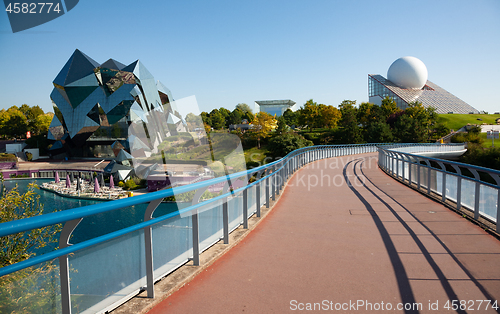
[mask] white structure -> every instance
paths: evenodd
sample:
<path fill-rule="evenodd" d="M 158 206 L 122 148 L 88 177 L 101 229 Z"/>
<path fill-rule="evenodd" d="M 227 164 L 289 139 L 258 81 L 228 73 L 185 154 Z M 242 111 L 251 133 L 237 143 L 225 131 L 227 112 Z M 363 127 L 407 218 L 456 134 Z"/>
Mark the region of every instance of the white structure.
<path fill-rule="evenodd" d="M 394 100 L 399 108 L 403 110 L 407 108 L 409 104 L 418 101 L 426 108 L 431 107 L 435 108 L 437 113 L 443 114 L 450 113 L 459 113 L 463 114 L 474 113 L 478 113 L 477 110 L 462 100 L 427 79 L 428 75 L 427 69 L 424 63 L 420 60 L 414 57 L 407 56 L 398 59 L 392 63 L 388 70 L 387 79 L 381 75 L 368 74 L 368 84 L 369 102 L 377 105 L 381 105 L 383 99 L 388 97 Z"/>
<path fill-rule="evenodd" d="M 411 56 L 406 56 L 398 59 L 392 63 L 388 70 L 387 74 L 387 78 L 392 82 L 404 89 L 422 89 L 425 85 L 427 81 L 428 76 L 428 72 L 426 67 L 424 63 L 420 60 L 416 58 Z"/>
<path fill-rule="evenodd" d="M 25 143 L 16 143 L 14 144 L 6 144 L 6 153 L 15 154 L 21 152 L 26 145 Z"/>
<path fill-rule="evenodd" d="M 292 107 L 297 103 L 291 100 L 267 100 L 265 101 L 255 101 L 255 105 L 259 105 L 259 111 L 268 113 L 269 114 L 273 116 L 276 115 L 278 118 L 278 116 L 282 116 L 284 112 L 288 109 L 292 109 Z"/>
<path fill-rule="evenodd" d="M 33 148 L 35 149 L 26 149 L 24 150 L 25 154 L 27 153 L 31 153 L 32 155 L 32 160 L 36 160 L 40 158 L 39 153 L 39 149 L 37 148 Z"/>

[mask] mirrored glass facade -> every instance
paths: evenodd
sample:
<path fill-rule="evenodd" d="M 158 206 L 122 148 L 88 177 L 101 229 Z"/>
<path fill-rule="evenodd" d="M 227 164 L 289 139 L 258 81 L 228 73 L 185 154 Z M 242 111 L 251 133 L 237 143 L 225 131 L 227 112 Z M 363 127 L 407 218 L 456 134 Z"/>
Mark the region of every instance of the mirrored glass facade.
<path fill-rule="evenodd" d="M 186 130 L 186 123 L 171 104 L 173 100 L 170 90 L 154 78 L 139 60 L 127 65 L 112 59 L 100 64 L 77 49 L 66 63 L 53 82 L 54 88 L 51 94 L 55 114 L 49 128 L 48 139 L 55 141 L 50 151 L 53 156 L 96 157 L 102 158 L 115 157 L 123 150 L 130 153 L 130 147 L 138 147 L 147 155 L 166 137 Z"/>
<path fill-rule="evenodd" d="M 368 75 L 368 80 L 369 102 L 380 105 L 382 100 L 386 97 L 392 98 L 400 109 L 406 109 L 409 103 L 417 101 L 421 102 L 425 108 L 430 107 L 435 108 L 437 113 L 443 114 L 450 113 L 459 113 L 461 114 L 476 113 L 480 112 L 470 105 L 432 82 L 428 81 L 422 89 L 404 89 L 398 86 L 387 79 L 380 75 Z"/>
<path fill-rule="evenodd" d="M 256 101 L 254 102 L 258 105 L 261 112 L 265 112 L 273 116 L 282 116 L 284 112 L 288 109 L 290 109 L 297 103 L 291 100 L 267 100 L 265 101 Z"/>

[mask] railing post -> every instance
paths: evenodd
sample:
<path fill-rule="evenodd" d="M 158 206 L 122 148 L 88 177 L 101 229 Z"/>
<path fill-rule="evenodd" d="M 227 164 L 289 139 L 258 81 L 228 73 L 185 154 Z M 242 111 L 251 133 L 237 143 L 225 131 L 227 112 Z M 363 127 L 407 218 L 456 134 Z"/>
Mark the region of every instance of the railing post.
<path fill-rule="evenodd" d="M 463 178 L 459 177 L 457 179 L 457 210 L 461 210 L 461 195 L 462 179 Z M 498 223 L 498 220 L 497 221 Z"/>
<path fill-rule="evenodd" d="M 61 292 L 61 309 L 63 314 L 71 314 L 71 296 L 70 287 L 69 268 L 69 264 L 68 255 L 64 255 L 59 257 L 60 278 Z M 72 233 L 78 225 L 82 220 L 82 218 L 78 218 L 66 222 L 60 234 L 59 241 L 59 248 L 61 249 L 70 246 L 69 240 Z"/>
<path fill-rule="evenodd" d="M 475 189 L 475 195 L 474 214 L 474 218 L 476 221 L 479 217 L 480 201 L 480 183 L 478 182 L 476 182 Z"/>
<path fill-rule="evenodd" d="M 500 189 L 498 189 L 497 204 L 496 224 L 496 232 L 500 233 Z"/>
<path fill-rule="evenodd" d="M 271 184 L 272 196 L 272 200 L 275 201 L 276 191 L 276 171 L 275 173 L 276 166 L 273 166 L 273 170 L 271 178 Z"/>
<path fill-rule="evenodd" d="M 261 183 L 259 182 L 260 183 L 256 184 L 256 215 L 257 217 L 261 217 L 261 213 L 260 194 L 260 187 Z"/>
<path fill-rule="evenodd" d="M 243 190 L 243 227 L 244 229 L 248 229 L 248 204 L 247 200 L 248 196 L 248 188 L 247 188 Z"/>
<path fill-rule="evenodd" d="M 396 154 L 395 163 L 396 161 L 396 179 L 399 179 L 399 156 L 400 155 Z"/>
<path fill-rule="evenodd" d="M 431 169 L 429 165 L 426 166 L 428 166 L 427 170 L 428 168 L 428 174 L 427 183 L 428 185 L 427 190 L 427 194 L 431 195 Z"/>
<path fill-rule="evenodd" d="M 409 186 L 413 185 L 412 184 L 412 168 L 413 162 L 412 164 L 411 158 L 409 158 L 408 163 L 409 171 L 408 169 L 408 174 Z"/>
<path fill-rule="evenodd" d="M 420 160 L 416 160 L 418 161 L 417 166 L 417 187 L 419 191 L 421 187 L 421 167 Z"/>
<path fill-rule="evenodd" d="M 229 213 L 227 207 L 227 197 L 225 197 L 222 204 L 222 228 L 224 244 L 229 244 Z"/>
<path fill-rule="evenodd" d="M 474 218 L 476 221 L 479 217 L 480 197 L 480 181 L 479 183 L 480 177 L 477 171 L 474 169 L 469 168 L 469 169 L 473 174 L 476 181 L 475 184 L 475 192 L 474 211 Z"/>
<path fill-rule="evenodd" d="M 154 271 L 153 256 L 152 229 L 152 225 L 144 228 L 145 251 L 146 271 L 146 278 L 147 286 L 146 284 L 147 294 L 147 298 L 154 298 Z M 162 199 L 157 199 L 159 200 L 154 200 L 149 203 L 144 215 L 144 221 L 147 221 L 151 219 L 154 212 L 160 203 L 161 203 Z"/>
<path fill-rule="evenodd" d="M 267 177 L 265 181 L 266 182 L 266 186 L 265 190 L 266 194 L 266 208 L 269 208 L 270 206 L 270 190 L 269 192 L 270 186 L 269 177 Z"/>
<path fill-rule="evenodd" d="M 199 246 L 199 223 L 198 214 L 198 210 L 197 208 L 193 210 L 192 219 L 192 231 L 193 251 L 193 264 L 194 266 L 198 266 L 200 265 L 200 261 L 199 257 L 200 253 Z"/>

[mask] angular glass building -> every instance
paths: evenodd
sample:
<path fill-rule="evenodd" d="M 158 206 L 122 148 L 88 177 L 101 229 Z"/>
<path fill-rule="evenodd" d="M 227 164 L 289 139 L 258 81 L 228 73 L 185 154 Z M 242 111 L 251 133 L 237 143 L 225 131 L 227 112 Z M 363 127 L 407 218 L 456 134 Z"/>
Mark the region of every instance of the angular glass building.
<path fill-rule="evenodd" d="M 261 112 L 265 112 L 273 116 L 275 115 L 278 116 L 282 116 L 284 112 L 288 109 L 292 107 L 297 103 L 291 100 L 268 100 L 266 101 L 255 101 L 255 103 L 260 106 L 259 107 Z"/>
<path fill-rule="evenodd" d="M 50 96 L 53 102 L 55 115 L 49 127 L 48 139 L 55 141 L 50 149 L 51 155 L 61 157 L 69 156 L 78 157 L 115 158 L 122 150 L 138 157 L 147 157 L 153 153 L 165 137 L 186 131 L 186 123 L 175 107 L 171 93 L 165 86 L 155 79 L 139 60 L 127 65 L 112 59 L 100 64 L 77 49 L 66 63 L 53 82 L 54 88 Z"/>
<path fill-rule="evenodd" d="M 443 114 L 450 113 L 458 113 L 462 114 L 475 113 L 480 113 L 476 109 L 462 100 L 435 84 L 427 80 L 427 70 L 421 61 L 413 57 L 404 57 L 395 61 L 390 67 L 386 78 L 381 75 L 368 74 L 368 84 L 369 102 L 379 105 L 386 96 L 392 98 L 400 109 L 406 109 L 409 103 L 417 101 L 422 103 L 424 107 L 431 107 L 435 108 L 437 113 Z"/>

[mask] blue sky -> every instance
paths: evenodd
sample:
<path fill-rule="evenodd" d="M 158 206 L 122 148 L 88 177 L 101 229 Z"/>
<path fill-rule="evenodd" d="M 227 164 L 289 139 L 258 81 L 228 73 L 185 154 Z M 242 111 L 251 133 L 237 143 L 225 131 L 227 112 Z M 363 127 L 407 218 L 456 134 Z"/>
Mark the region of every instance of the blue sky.
<path fill-rule="evenodd" d="M 39 105 L 46 111 L 53 111 L 50 97 L 52 82 L 76 48 L 100 63 L 112 58 L 127 65 L 139 58 L 153 75 L 171 90 L 175 99 L 195 95 L 202 112 L 221 107 L 232 110 L 236 104 L 243 102 L 253 106 L 254 100 L 293 99 L 299 106 L 312 97 L 317 102 L 336 106 L 343 100 L 367 101 L 367 74 L 385 74 L 392 62 L 401 56 L 415 56 L 426 64 L 430 80 L 457 96 L 479 110 L 500 111 L 500 0 L 402 1 L 332 1 L 240 1 L 169 1 L 81 0 L 75 8 L 63 16 L 40 26 L 13 35 L 5 12 L 0 13 L 0 82 L 2 93 L 0 109 L 22 104 Z"/>

